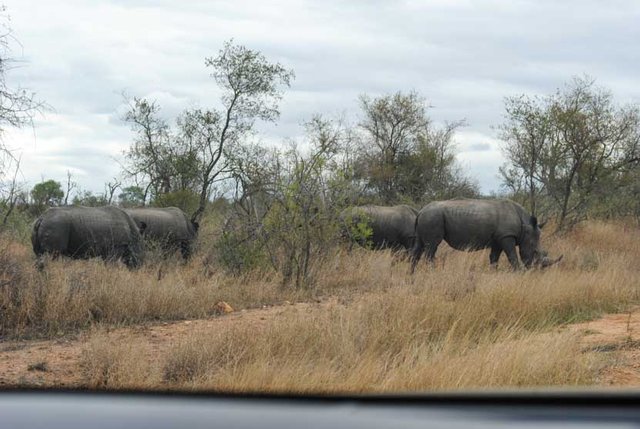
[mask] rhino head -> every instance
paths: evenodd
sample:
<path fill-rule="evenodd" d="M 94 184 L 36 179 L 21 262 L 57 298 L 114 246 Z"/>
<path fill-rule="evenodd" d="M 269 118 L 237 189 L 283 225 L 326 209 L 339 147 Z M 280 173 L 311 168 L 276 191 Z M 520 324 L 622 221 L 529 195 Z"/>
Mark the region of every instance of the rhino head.
<path fill-rule="evenodd" d="M 540 246 L 541 227 L 545 224 L 538 224 L 537 218 L 534 216 L 530 216 L 529 222 L 524 222 L 522 226 L 522 234 L 520 239 L 519 248 L 520 257 L 525 267 L 530 268 L 536 261 L 540 259 L 543 252 Z"/>
<path fill-rule="evenodd" d="M 521 259 L 526 268 L 536 267 L 543 268 L 549 267 L 560 261 L 564 257 L 562 255 L 554 260 L 554 259 L 549 258 L 547 251 L 541 248 L 540 244 L 541 230 L 547 222 L 538 223 L 536 216 L 531 216 L 528 223 L 523 225 L 523 234 L 519 246 L 519 251 Z"/>

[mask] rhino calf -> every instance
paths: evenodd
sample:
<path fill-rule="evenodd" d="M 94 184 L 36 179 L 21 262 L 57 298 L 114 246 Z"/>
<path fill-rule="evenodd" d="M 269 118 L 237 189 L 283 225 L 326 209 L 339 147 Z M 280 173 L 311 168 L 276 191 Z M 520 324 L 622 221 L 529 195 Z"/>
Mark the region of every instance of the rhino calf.
<path fill-rule="evenodd" d="M 147 225 L 144 235 L 145 239 L 158 245 L 166 252 L 173 252 L 180 250 L 183 257 L 186 261 L 191 256 L 193 248 L 193 243 L 196 241 L 199 224 L 190 220 L 184 211 L 176 207 L 169 207 L 165 208 L 146 208 L 126 209 L 125 211 L 137 222 L 143 222 Z"/>
<path fill-rule="evenodd" d="M 453 248 L 459 250 L 476 250 L 490 248 L 490 264 L 497 265 L 500 255 L 504 251 L 513 269 L 519 269 L 521 265 L 516 252 L 516 246 L 525 267 L 537 266 L 546 267 L 558 262 L 562 257 L 554 261 L 550 260 L 540 246 L 541 224 L 520 205 L 510 200 L 459 199 L 455 200 L 432 202 L 419 211 L 415 226 L 417 238 L 412 253 L 412 273 L 421 256 L 425 251 L 429 261 L 433 261 L 439 244 L 444 240 Z"/>
<path fill-rule="evenodd" d="M 411 249 L 414 243 L 415 235 L 414 227 L 417 213 L 416 209 L 406 205 L 389 206 L 382 206 L 368 205 L 348 208 L 341 212 L 340 217 L 342 228 L 342 236 L 348 239 L 353 243 L 354 241 L 364 246 L 368 238 L 374 248 L 378 249 L 389 248 L 397 250 L 402 249 Z M 355 234 L 359 224 L 366 224 L 371 230 L 371 237 L 362 237 L 360 233 Z"/>
<path fill-rule="evenodd" d="M 49 254 L 56 258 L 60 256 L 66 256 L 77 259 L 85 259 L 95 257 L 100 257 L 106 260 L 115 260 L 120 259 L 130 268 L 137 268 L 142 264 L 144 252 L 141 234 L 144 230 L 146 225 L 142 223 L 137 224 L 127 213 L 117 207 L 108 206 L 104 207 L 51 207 L 35 221 L 33 225 L 31 238 L 33 250 L 38 259 L 37 266 L 43 268 L 42 258 L 45 254 Z"/>

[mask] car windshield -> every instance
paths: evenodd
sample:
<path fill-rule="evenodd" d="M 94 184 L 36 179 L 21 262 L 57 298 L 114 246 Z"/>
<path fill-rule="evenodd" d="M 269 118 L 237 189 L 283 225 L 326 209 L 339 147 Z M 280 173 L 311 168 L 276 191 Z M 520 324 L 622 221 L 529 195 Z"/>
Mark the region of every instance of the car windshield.
<path fill-rule="evenodd" d="M 0 343 L 0 387 L 160 390 L 317 394 L 433 392 L 516 389 L 629 387 L 640 385 L 638 353 L 640 254 L 640 60 L 635 49 L 640 11 L 637 2 L 500 2 L 484 1 L 326 2 L 72 1 L 4 0 L 0 20 Z"/>

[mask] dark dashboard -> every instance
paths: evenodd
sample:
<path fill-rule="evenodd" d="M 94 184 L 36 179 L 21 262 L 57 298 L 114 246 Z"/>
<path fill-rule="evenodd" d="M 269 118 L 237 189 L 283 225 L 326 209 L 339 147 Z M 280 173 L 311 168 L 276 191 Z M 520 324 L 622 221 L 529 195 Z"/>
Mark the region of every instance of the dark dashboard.
<path fill-rule="evenodd" d="M 241 395 L 110 392 L 44 391 L 0 391 L 0 428 L 7 428 L 143 428 L 258 428 L 262 429 L 303 428 L 448 428 L 493 428 L 508 427 L 523 428 L 590 427 L 640 427 L 640 394 L 633 392 L 554 393 L 521 393 L 454 394 L 414 396 L 358 396 L 350 397 Z"/>

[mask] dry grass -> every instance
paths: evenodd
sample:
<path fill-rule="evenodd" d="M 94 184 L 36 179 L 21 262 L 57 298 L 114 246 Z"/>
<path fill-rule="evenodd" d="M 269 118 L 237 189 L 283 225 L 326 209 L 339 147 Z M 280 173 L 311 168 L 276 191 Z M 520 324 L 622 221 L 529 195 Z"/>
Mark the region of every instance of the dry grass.
<path fill-rule="evenodd" d="M 551 237 L 544 241 L 551 254 L 565 254 L 562 264 L 546 271 L 510 272 L 504 259 L 498 272 L 489 268 L 487 252 L 463 253 L 441 247 L 435 270 L 422 263 L 414 276 L 408 276 L 408 264 L 386 252 L 340 251 L 326 257 L 316 290 L 298 291 L 280 287 L 281 278 L 269 273 L 255 273 L 242 279 L 207 273 L 198 257 L 184 267 L 175 261 L 165 265 L 159 277 L 157 264 L 135 272 L 97 262 L 55 261 L 44 274 L 33 271 L 24 257 L 20 291 L 1 291 L 0 306 L 3 310 L 0 330 L 4 335 L 37 334 L 48 335 L 94 325 L 130 324 L 159 319 L 199 318 L 212 313 L 216 302 L 223 300 L 238 308 L 331 295 L 340 297 L 339 304 L 310 314 L 291 311 L 263 326 L 233 326 L 217 332 L 195 332 L 161 354 L 151 355 L 144 347 L 117 343 L 101 332 L 94 333 L 82 359 L 88 385 L 98 388 L 151 387 L 237 391 L 293 391 L 297 392 L 392 391 L 521 386 L 580 385 L 592 383 L 603 361 L 581 352 L 577 335 L 557 331 L 556 326 L 623 309 L 640 300 L 640 229 L 626 224 L 589 222 L 567 237 Z"/>
<path fill-rule="evenodd" d="M 35 271 L 30 254 L 20 259 L 20 281 L 0 289 L 0 337 L 48 337 L 65 334 L 97 323 L 117 325 L 122 324 L 132 324 L 156 320 L 169 320 L 205 317 L 216 313 L 216 302 L 226 301 L 236 308 L 254 307 L 262 305 L 278 303 L 284 300 L 296 300 L 309 295 L 290 289 L 283 289 L 273 274 L 253 273 L 242 278 L 228 277 L 221 273 L 205 275 L 197 258 L 184 267 L 179 261 L 169 261 L 159 265 L 145 267 L 138 271 L 130 271 L 120 265 L 104 264 L 101 260 L 83 261 L 50 261 L 44 272 Z"/>
<path fill-rule="evenodd" d="M 104 350 L 122 350 L 122 346 L 112 346 L 113 342 L 97 339 L 86 351 L 85 366 L 88 370 L 90 386 L 114 388 L 148 387 L 178 389 L 201 389 L 227 391 L 332 392 L 428 391 L 445 389 L 565 385 L 584 385 L 591 382 L 601 364 L 592 354 L 582 354 L 575 334 L 533 333 L 519 326 L 507 326 L 497 329 L 465 330 L 453 322 L 438 340 L 432 337 L 424 322 L 415 324 L 408 320 L 419 309 L 409 295 L 395 297 L 395 304 L 403 303 L 409 306 L 406 316 L 395 322 L 382 317 L 377 323 L 371 324 L 372 315 L 376 313 L 375 303 L 366 298 L 356 306 L 337 306 L 315 315 L 292 313 L 258 329 L 248 326 L 217 332 L 197 331 L 153 359 L 145 358 L 149 352 L 141 348 L 134 357 L 129 347 L 122 355 L 124 359 L 108 364 L 94 362 L 113 359 Z M 105 374 L 104 368 L 126 368 L 134 373 L 129 379 Z M 128 362 L 144 363 L 143 367 L 129 366 Z"/>
<path fill-rule="evenodd" d="M 590 382 L 599 364 L 590 357 L 581 355 L 576 337 L 561 335 L 542 339 L 535 336 L 523 336 L 517 340 L 500 336 L 475 342 L 450 339 L 442 342 L 424 342 L 415 338 L 398 350 L 390 351 L 379 345 L 364 348 L 359 337 L 347 337 L 334 327 L 330 332 L 328 340 L 314 341 L 327 333 L 313 329 L 291 344 L 281 344 L 279 330 L 265 334 L 257 344 L 250 335 L 238 335 L 248 343 L 229 342 L 229 336 L 214 340 L 203 333 L 174 348 L 164 362 L 164 380 L 170 388 L 201 389 L 244 392 L 248 391 L 261 392 L 394 392 L 448 390 L 476 388 L 565 385 L 582 385 Z M 302 321 L 300 329 L 309 327 Z M 279 346 L 265 345 L 269 341 Z"/>
<path fill-rule="evenodd" d="M 91 338 L 83 355 L 83 367 L 85 371 L 85 377 L 87 386 L 94 389 L 107 388 L 115 386 L 127 387 L 133 389 L 151 388 L 155 383 L 150 370 L 151 366 L 149 359 L 142 355 L 146 352 L 140 345 L 133 343 L 123 343 L 108 337 L 104 331 L 99 330 L 91 334 Z"/>

